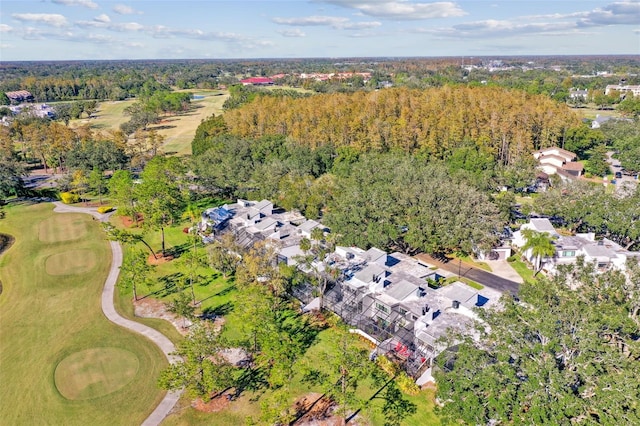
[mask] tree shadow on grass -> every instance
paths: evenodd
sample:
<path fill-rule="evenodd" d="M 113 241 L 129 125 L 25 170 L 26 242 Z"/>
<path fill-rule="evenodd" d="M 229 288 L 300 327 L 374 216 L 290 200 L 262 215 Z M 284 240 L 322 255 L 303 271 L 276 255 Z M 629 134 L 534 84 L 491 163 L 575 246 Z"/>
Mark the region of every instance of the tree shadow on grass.
<path fill-rule="evenodd" d="M 162 284 L 162 288 L 150 294 L 152 295 L 159 295 L 163 297 L 179 292 L 181 290 L 181 286 L 184 281 L 184 274 L 180 272 L 169 274 L 161 277 L 157 280 Z"/>
<path fill-rule="evenodd" d="M 201 300 L 201 302 L 203 302 L 214 297 L 218 297 L 223 296 L 231 292 L 236 290 L 236 286 L 235 285 L 231 285 L 231 286 L 226 287 L 218 292 L 207 297 Z"/>
<path fill-rule="evenodd" d="M 171 247 L 168 251 L 167 249 L 167 254 L 173 256 L 174 258 L 178 258 L 183 254 L 189 250 L 193 245 L 190 243 L 184 243 Z"/>
<path fill-rule="evenodd" d="M 214 319 L 218 317 L 226 315 L 233 311 L 234 307 L 233 302 L 227 302 L 220 305 L 213 307 L 208 307 L 202 310 L 202 315 L 200 316 L 204 319 Z"/>
<path fill-rule="evenodd" d="M 268 383 L 266 379 L 266 371 L 262 368 L 253 368 L 249 367 L 242 370 L 235 382 L 235 398 L 239 397 L 244 391 L 259 391 L 267 387 Z M 261 395 L 257 395 L 250 400 L 258 400 Z"/>

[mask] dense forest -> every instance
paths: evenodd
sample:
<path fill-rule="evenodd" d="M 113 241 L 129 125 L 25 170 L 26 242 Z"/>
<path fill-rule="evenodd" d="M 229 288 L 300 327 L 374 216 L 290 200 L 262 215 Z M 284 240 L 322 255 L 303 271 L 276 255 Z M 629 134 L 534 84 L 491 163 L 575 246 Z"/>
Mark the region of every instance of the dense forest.
<path fill-rule="evenodd" d="M 424 90 L 390 89 L 367 93 L 321 95 L 302 99 L 292 99 L 285 97 L 260 96 L 240 109 L 229 111 L 224 115 L 229 133 L 243 137 L 259 137 L 265 135 L 283 135 L 312 148 L 327 144 L 338 147 L 349 146 L 360 152 L 400 150 L 405 152 L 420 153 L 437 158 L 447 158 L 455 149 L 472 140 L 480 150 L 492 156 L 503 164 L 510 164 L 540 148 L 558 144 L 562 146 L 568 130 L 581 124 L 579 118 L 566 107 L 558 104 L 543 96 L 529 95 L 523 92 L 484 87 L 474 88 L 446 86 Z"/>

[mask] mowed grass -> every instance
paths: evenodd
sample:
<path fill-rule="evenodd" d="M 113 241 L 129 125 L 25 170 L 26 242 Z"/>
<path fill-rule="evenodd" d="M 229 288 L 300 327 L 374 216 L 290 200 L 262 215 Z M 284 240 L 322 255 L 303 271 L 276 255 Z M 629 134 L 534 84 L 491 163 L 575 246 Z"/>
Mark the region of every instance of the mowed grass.
<path fill-rule="evenodd" d="M 214 114 L 222 114 L 222 105 L 228 97 L 228 92 L 223 92 L 216 90 L 185 90 L 197 96 L 201 96 L 205 98 L 191 100 L 192 110 L 181 114 L 163 117 L 161 122 L 155 125 L 149 126 L 149 129 L 155 129 L 164 139 L 162 151 L 169 154 L 184 155 L 191 155 L 191 143 L 195 135 L 195 131 L 202 121 Z M 133 99 L 124 101 L 109 101 L 101 102 L 97 111 L 91 119 L 84 118 L 77 120 L 73 120 L 70 124 L 72 128 L 87 125 L 96 130 L 117 130 L 121 124 L 128 121 L 130 117 L 124 114 L 124 110 L 137 101 Z"/>
<path fill-rule="evenodd" d="M 218 115 L 222 113 L 222 106 L 224 102 L 228 97 L 228 92 L 214 91 L 207 91 L 201 90 L 197 91 L 187 90 L 197 96 L 205 96 L 201 99 L 193 99 L 191 103 L 193 109 L 186 113 L 174 116 L 167 117 L 165 122 L 150 127 L 150 129 L 158 128 L 158 133 L 166 139 L 162 148 L 165 153 L 174 154 L 182 156 L 191 154 L 191 143 L 195 135 L 195 131 L 202 121 L 214 114 Z"/>
<path fill-rule="evenodd" d="M 74 353 L 63 360 L 58 365 L 55 372 L 55 382 L 60 393 L 68 399 L 75 400 L 91 399 L 111 393 L 123 387 L 133 379 L 139 367 L 139 361 L 137 356 L 131 352 L 120 348 L 94 348 Z"/>
<path fill-rule="evenodd" d="M 155 386 L 159 371 L 168 364 L 157 347 L 142 337 L 110 323 L 101 312 L 100 297 L 111 260 L 111 253 L 98 224 L 89 215 L 53 213 L 51 204 L 33 205 L 15 205 L 5 208 L 7 216 L 0 221 L 0 232 L 15 236 L 15 244 L 0 257 L 0 279 L 4 287 L 0 299 L 0 400 L 2 404 L 1 424 L 14 425 L 123 425 L 140 424 L 156 406 L 164 394 Z M 84 252 L 92 252 L 96 263 L 89 268 L 80 261 L 74 261 L 78 270 L 69 275 L 52 275 L 47 272 L 47 259 L 66 253 L 71 257 L 81 257 Z M 73 229 L 85 229 L 86 233 L 73 239 L 56 241 L 48 234 L 41 239 L 42 231 L 53 222 L 60 236 Z"/>

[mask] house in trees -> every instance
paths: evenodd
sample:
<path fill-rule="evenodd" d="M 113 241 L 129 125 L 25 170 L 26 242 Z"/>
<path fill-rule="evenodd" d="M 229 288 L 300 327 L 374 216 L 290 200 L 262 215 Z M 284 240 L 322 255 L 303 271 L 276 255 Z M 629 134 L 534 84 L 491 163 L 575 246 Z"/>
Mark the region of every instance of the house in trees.
<path fill-rule="evenodd" d="M 538 161 L 538 168 L 547 175 L 557 174 L 564 179 L 575 179 L 581 176 L 584 168 L 582 164 L 576 161 L 577 157 L 576 154 L 558 147 L 551 147 L 539 150 L 533 153 L 534 158 Z"/>
<path fill-rule="evenodd" d="M 275 261 L 298 267 L 301 271 L 328 280 L 323 295 L 323 307 L 334 312 L 361 334 L 376 344 L 376 352 L 397 360 L 413 377 L 418 377 L 428 369 L 434 357 L 453 343 L 445 341 L 456 332 L 473 334 L 473 320 L 477 318 L 475 310 L 490 307 L 497 303 L 502 293 L 488 288 L 476 290 L 459 281 L 440 287 L 444 279 L 454 277 L 452 273 L 438 269 L 403 253 L 389 253 L 374 247 L 366 250 L 356 247 L 337 246 L 322 258 L 315 258 L 310 263 L 302 260 L 310 255 L 301 248 L 303 238 L 309 239 L 314 229 L 329 230 L 317 221 L 308 220 L 298 213 L 277 209 L 268 200 L 258 201 L 237 200 L 239 202 L 226 205 L 203 219 L 208 224 L 213 219 L 219 228 L 216 237 L 231 231 L 240 247 L 248 248 L 260 241 L 265 241 L 277 250 Z M 318 295 L 319 288 L 309 282 L 293 288 L 292 292 L 303 304 L 307 310 L 320 306 Z M 229 212 L 230 218 L 216 222 L 217 214 Z"/>
<path fill-rule="evenodd" d="M 594 264 L 598 272 L 613 269 L 625 271 L 627 259 L 632 258 L 640 259 L 640 252 L 629 251 L 609 239 L 595 240 L 595 233 L 580 233 L 569 236 L 559 234 L 548 219 L 542 218 L 536 218 L 521 226 L 520 230 L 514 233 L 513 244 L 518 247 L 522 247 L 526 244 L 526 240 L 522 233 L 523 230 L 528 229 L 548 234 L 551 238 L 555 249 L 554 255 L 541 259 L 541 269 L 551 274 L 556 273 L 558 265 L 575 264 L 579 256 L 583 258 L 585 262 Z M 523 254 L 530 262 L 534 263 L 533 249 L 528 249 Z"/>

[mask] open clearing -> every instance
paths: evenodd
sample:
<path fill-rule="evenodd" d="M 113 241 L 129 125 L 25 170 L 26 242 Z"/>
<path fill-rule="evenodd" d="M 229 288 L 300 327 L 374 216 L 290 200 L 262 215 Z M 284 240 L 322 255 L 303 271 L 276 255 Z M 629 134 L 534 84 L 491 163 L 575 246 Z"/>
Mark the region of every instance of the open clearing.
<path fill-rule="evenodd" d="M 160 123 L 150 126 L 149 129 L 155 129 L 165 140 L 162 150 L 166 153 L 180 155 L 191 155 L 191 144 L 197 128 L 202 120 L 214 114 L 220 114 L 222 110 L 222 105 L 228 97 L 228 93 L 215 90 L 185 90 L 201 98 L 191 100 L 192 109 L 183 114 L 164 117 Z M 124 101 L 106 101 L 100 103 L 97 113 L 90 119 L 73 120 L 69 125 L 76 127 L 87 125 L 96 130 L 117 130 L 121 124 L 129 120 L 129 117 L 124 114 L 124 110 L 135 102 L 135 100 L 128 100 Z"/>
<path fill-rule="evenodd" d="M 98 224 L 85 214 L 53 214 L 53 205 L 12 205 L 6 208 L 7 218 L 0 220 L 0 232 L 15 236 L 15 244 L 0 257 L 0 281 L 4 284 L 0 299 L 0 384 L 0 400 L 2 404 L 2 424 L 13 425 L 51 424 L 62 425 L 129 425 L 142 423 L 165 394 L 156 387 L 157 374 L 168 364 L 162 352 L 151 342 L 108 321 L 101 312 L 100 297 L 111 260 L 111 253 Z M 95 263 L 90 273 L 51 276 L 46 269 L 47 259 L 56 259 L 55 255 L 62 254 L 61 260 L 70 261 L 69 257 L 85 257 L 87 252 L 92 252 Z M 62 240 L 56 241 L 51 234 L 40 232 L 55 222 Z M 84 236 L 69 241 L 63 238 L 75 229 L 86 229 Z M 87 267 L 87 259 L 73 262 Z"/>

